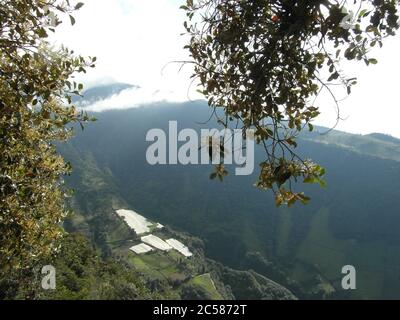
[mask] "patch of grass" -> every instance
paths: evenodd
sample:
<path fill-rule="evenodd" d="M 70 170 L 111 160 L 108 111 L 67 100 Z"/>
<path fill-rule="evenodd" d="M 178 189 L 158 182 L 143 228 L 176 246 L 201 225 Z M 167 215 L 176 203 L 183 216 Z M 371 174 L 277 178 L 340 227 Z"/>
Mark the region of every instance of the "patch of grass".
<path fill-rule="evenodd" d="M 223 299 L 221 295 L 217 290 L 211 278 L 210 274 L 202 274 L 204 275 L 199 275 L 193 278 L 188 283 L 194 286 L 197 286 L 209 293 L 212 299 L 215 300 L 221 300 Z"/>
<path fill-rule="evenodd" d="M 141 256 L 142 260 L 147 264 L 153 267 L 153 268 L 157 268 L 158 270 L 167 268 L 171 266 L 171 264 L 175 264 L 174 263 L 167 254 L 157 252 L 152 252 Z"/>
<path fill-rule="evenodd" d="M 182 280 L 186 278 L 186 275 L 179 270 L 176 261 L 171 257 L 169 253 L 155 252 L 152 252 L 140 255 L 129 254 L 129 260 L 135 267 L 135 268 L 144 273 L 159 278 L 168 280 L 173 281 L 178 279 Z"/>
<path fill-rule="evenodd" d="M 149 234 L 152 234 L 158 230 L 159 230 L 157 227 L 158 223 L 153 223 L 153 224 L 149 226 L 149 230 L 150 230 Z"/>
<path fill-rule="evenodd" d="M 129 262 L 133 265 L 135 269 L 139 271 L 153 279 L 157 279 L 164 280 L 166 279 L 165 275 L 142 260 L 142 258 L 132 253 L 133 254 L 129 254 L 128 259 Z"/>

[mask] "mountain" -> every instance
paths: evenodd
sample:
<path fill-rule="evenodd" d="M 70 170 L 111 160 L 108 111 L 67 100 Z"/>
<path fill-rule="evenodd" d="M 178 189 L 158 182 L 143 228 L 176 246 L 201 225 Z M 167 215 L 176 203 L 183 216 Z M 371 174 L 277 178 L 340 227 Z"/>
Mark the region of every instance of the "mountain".
<path fill-rule="evenodd" d="M 326 168 L 328 185 L 324 190 L 316 186 L 299 185 L 312 199 L 309 205 L 297 205 L 292 208 L 276 208 L 272 195 L 252 187 L 257 176 L 234 176 L 232 172 L 222 183 L 208 179 L 213 167 L 208 165 L 188 166 L 168 165 L 150 166 L 145 157 L 147 147 L 146 134 L 150 129 L 160 128 L 168 132 L 168 121 L 177 120 L 179 129 L 190 128 L 219 127 L 213 121 L 200 125 L 209 119 L 211 111 L 203 101 L 180 104 L 156 104 L 134 109 L 110 111 L 94 114 L 98 121 L 87 126 L 84 132 L 79 131 L 69 144 L 60 146 L 60 150 L 73 165 L 74 173 L 66 180 L 75 190 L 73 204 L 81 214 L 69 223 L 71 228 L 83 231 L 108 255 L 116 251 L 109 243 L 124 236 L 124 232 L 119 231 L 114 208 L 132 208 L 150 219 L 171 227 L 177 232 L 189 234 L 204 241 L 204 255 L 235 271 L 227 277 L 222 271 L 215 271 L 234 291 L 235 283 L 239 288 L 235 295 L 241 297 L 252 296 L 237 279 L 247 279 L 251 283 L 259 282 L 253 288 L 262 288 L 262 283 L 272 281 L 285 287 L 301 299 L 330 298 L 392 299 L 398 297 L 400 286 L 400 217 L 398 213 L 400 182 L 400 145 L 396 139 L 381 139 L 374 135 L 363 136 L 334 131 L 326 135 L 307 133 L 300 137 L 298 152 L 316 161 Z M 346 265 L 354 265 L 357 271 L 357 290 L 347 292 L 341 288 L 342 268 Z M 263 158 L 262 150 L 256 150 L 257 161 L 261 162 Z M 240 275 L 240 270 L 247 272 L 246 277 Z"/>
<path fill-rule="evenodd" d="M 120 93 L 125 90 L 129 89 L 133 89 L 133 88 L 137 89 L 140 87 L 125 83 L 113 83 L 100 86 L 96 86 L 88 89 L 83 92 L 82 97 L 75 97 L 73 101 L 81 106 L 87 106 L 99 101 L 109 98 Z"/>
<path fill-rule="evenodd" d="M 139 243 L 142 235 L 137 234 L 116 214 L 116 210 L 123 208 L 132 208 L 130 204 L 122 197 L 116 180 L 109 169 L 100 168 L 90 151 L 80 152 L 71 144 L 67 144 L 60 147 L 65 157 L 73 161 L 75 168 L 74 174 L 67 178 L 69 185 L 74 187 L 75 193 L 71 205 L 75 210 L 73 215 L 65 221 L 65 227 L 68 232 L 84 234 L 100 251 L 103 258 L 115 260 L 135 275 L 139 275 L 142 284 L 150 293 L 136 298 L 169 299 L 249 299 L 244 296 L 243 290 L 250 290 L 254 299 L 297 299 L 288 289 L 251 270 L 238 271 L 208 258 L 204 252 L 204 242 L 200 239 L 182 231 L 177 231 L 168 226 L 161 230 L 153 231 L 153 235 L 163 239 L 175 238 L 186 244 L 194 254 L 186 259 L 176 251 L 164 252 L 157 250 L 147 253 L 138 255 L 133 253 L 129 248 Z M 124 298 L 118 290 L 111 298 Z M 239 276 L 241 280 L 241 286 L 236 286 L 236 280 Z M 130 292 L 126 298 L 135 296 Z"/>
<path fill-rule="evenodd" d="M 390 135 L 378 133 L 372 133 L 365 136 L 368 136 L 382 141 L 391 143 L 400 144 L 400 139 L 397 138 Z"/>
<path fill-rule="evenodd" d="M 308 140 L 325 144 L 334 145 L 352 151 L 369 156 L 374 156 L 378 158 L 389 159 L 399 161 L 400 159 L 400 139 L 387 135 L 376 133 L 365 135 L 350 134 L 338 131 L 332 131 L 327 134 L 322 134 L 328 131 L 326 128 L 322 128 L 316 127 L 317 131 L 304 133 L 302 137 Z M 316 132 L 322 132 L 321 134 Z"/>

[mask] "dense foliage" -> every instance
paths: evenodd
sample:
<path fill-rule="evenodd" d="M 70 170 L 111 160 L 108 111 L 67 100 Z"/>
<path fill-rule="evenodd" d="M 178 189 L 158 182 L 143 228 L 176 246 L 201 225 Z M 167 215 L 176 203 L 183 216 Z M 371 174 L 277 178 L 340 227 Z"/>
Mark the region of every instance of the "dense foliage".
<path fill-rule="evenodd" d="M 0 188 L 0 271 L 30 267 L 34 261 L 55 252 L 58 247 L 57 241 L 62 234 L 60 223 L 67 214 L 64 202 L 66 193 L 62 185 L 61 176 L 69 172 L 70 166 L 56 152 L 53 142 L 67 139 L 72 134 L 67 125 L 72 122 L 84 122 L 88 120 L 88 115 L 78 112 L 71 104 L 71 95 L 78 94 L 83 86 L 72 81 L 75 72 L 85 72 L 85 68 L 92 67 L 95 60 L 76 56 L 66 48 L 53 49 L 45 39 L 62 22 L 58 16 L 69 14 L 81 7 L 82 3 L 71 5 L 69 1 L 43 0 L 14 0 L 0 2 Z M 70 16 L 71 24 L 76 21 Z"/>
<path fill-rule="evenodd" d="M 370 49 L 378 44 L 382 47 L 382 41 L 385 37 L 394 35 L 399 26 L 398 0 L 343 1 L 331 0 L 250 0 L 188 0 L 186 5 L 182 6 L 188 18 L 184 25 L 190 38 L 187 47 L 192 59 L 187 62 L 195 64 L 193 77 L 199 80 L 200 90 L 208 100 L 209 105 L 215 109 L 223 108 L 224 117 L 217 117 L 219 124 L 227 128 L 231 120 L 245 130 L 251 128 L 256 129 L 256 141 L 265 147 L 266 159 L 262 162 L 257 186 L 263 189 L 272 189 L 276 196 L 276 204 L 286 203 L 290 205 L 297 201 L 307 202 L 308 198 L 302 193 L 292 191 L 292 182 L 300 179 L 307 183 L 324 183 L 321 179 L 326 172 L 320 166 L 299 156 L 295 150 L 298 133 L 306 127 L 313 131 L 312 121 L 320 114 L 316 99 L 323 90 L 328 92 L 339 108 L 332 85 L 342 85 L 350 95 L 352 85 L 356 83 L 355 78 L 347 76 L 341 69 L 341 60 L 361 60 L 368 64 L 376 64 L 377 60 L 369 56 Z"/>
<path fill-rule="evenodd" d="M 61 240 L 62 251 L 55 257 L 42 260 L 40 264 L 28 270 L 15 270 L 0 279 L 0 299 L 61 299 L 65 300 L 100 299 L 156 299 L 161 297 L 156 293 L 151 293 L 145 283 L 140 279 L 140 275 L 125 264 L 108 259 L 103 259 L 90 243 L 81 234 L 69 234 Z M 56 268 L 56 290 L 43 290 L 41 286 L 42 275 L 41 270 L 43 264 L 50 264 Z"/>

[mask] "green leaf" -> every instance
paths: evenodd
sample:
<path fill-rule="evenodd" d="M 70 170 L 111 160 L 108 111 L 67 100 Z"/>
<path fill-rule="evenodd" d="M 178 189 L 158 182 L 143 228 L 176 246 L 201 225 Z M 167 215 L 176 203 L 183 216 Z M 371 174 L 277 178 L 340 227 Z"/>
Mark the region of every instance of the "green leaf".
<path fill-rule="evenodd" d="M 80 2 L 75 5 L 75 10 L 79 10 L 80 8 L 84 6 L 84 3 Z"/>
<path fill-rule="evenodd" d="M 328 82 L 335 80 L 339 78 L 339 76 L 338 72 L 334 72 L 328 79 Z"/>
<path fill-rule="evenodd" d="M 317 182 L 317 178 L 309 176 L 310 177 L 306 177 L 303 182 L 307 184 L 313 184 Z"/>
<path fill-rule="evenodd" d="M 308 204 L 311 199 L 311 198 L 308 197 L 301 193 L 301 194 L 296 195 L 300 198 L 300 200 L 304 205 Z"/>
<path fill-rule="evenodd" d="M 75 18 L 71 15 L 69 15 L 70 21 L 72 26 L 73 25 L 77 22 L 76 21 Z"/>
<path fill-rule="evenodd" d="M 359 16 L 360 18 L 365 17 L 368 13 L 369 15 L 369 13 L 367 9 L 364 9 L 360 11 Z"/>

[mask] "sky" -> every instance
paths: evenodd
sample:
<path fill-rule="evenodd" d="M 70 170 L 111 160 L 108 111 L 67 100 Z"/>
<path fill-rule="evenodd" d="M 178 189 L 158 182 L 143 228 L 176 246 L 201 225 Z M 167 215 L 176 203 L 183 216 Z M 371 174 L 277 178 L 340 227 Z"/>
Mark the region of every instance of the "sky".
<path fill-rule="evenodd" d="M 183 24 L 185 17 L 184 11 L 178 8 L 186 1 L 178 0 L 79 0 L 86 4 L 74 16 L 77 22 L 73 27 L 65 21 L 51 40 L 58 45 L 62 44 L 82 55 L 97 57 L 96 68 L 89 70 L 88 74 L 78 80 L 84 82 L 86 88 L 113 82 L 122 82 L 140 86 L 140 90 L 129 90 L 93 106 L 92 110 L 100 111 L 111 108 L 126 108 L 138 106 L 145 103 L 163 101 L 180 102 L 202 98 L 196 91 L 196 86 L 190 84 L 191 67 L 187 65 L 180 71 L 180 64 L 172 61 L 188 60 L 188 52 L 182 48 L 188 39 L 181 35 L 184 31 Z M 400 32 L 398 37 L 387 39 L 383 48 L 371 52 L 371 56 L 378 59 L 379 63 L 368 67 L 363 63 L 344 65 L 346 75 L 358 77 L 358 84 L 353 89 L 352 94 L 340 103 L 341 120 L 336 129 L 353 133 L 366 134 L 374 132 L 389 134 L 400 138 L 400 87 L 398 83 L 400 40 Z M 331 128 L 336 122 L 336 112 L 335 105 L 327 95 L 322 95 L 317 102 L 322 114 L 314 123 Z"/>

